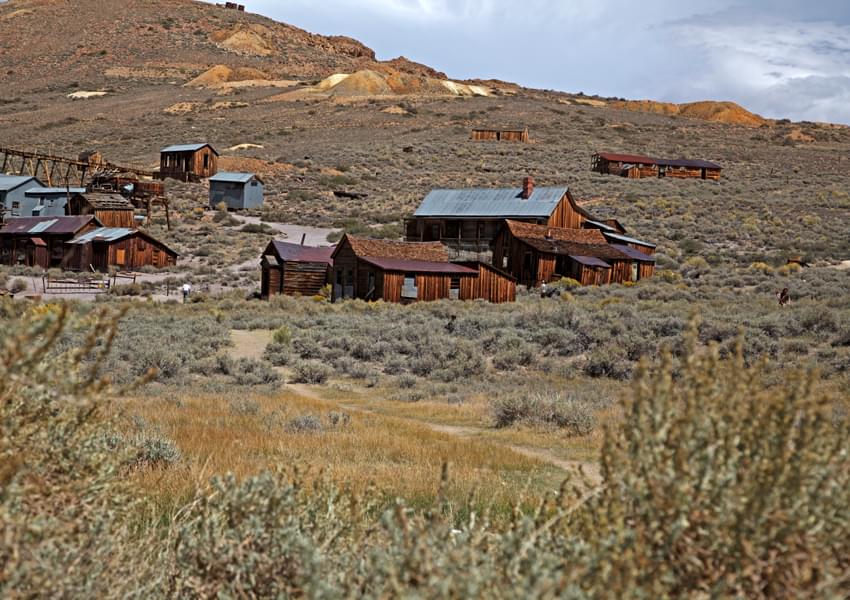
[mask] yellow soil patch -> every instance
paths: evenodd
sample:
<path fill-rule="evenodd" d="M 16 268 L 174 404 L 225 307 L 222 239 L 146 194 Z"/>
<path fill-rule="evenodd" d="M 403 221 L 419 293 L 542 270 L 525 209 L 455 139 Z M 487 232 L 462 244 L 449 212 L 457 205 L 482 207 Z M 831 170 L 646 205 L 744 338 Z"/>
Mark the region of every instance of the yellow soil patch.
<path fill-rule="evenodd" d="M 213 33 L 211 39 L 221 47 L 239 54 L 254 56 L 268 56 L 274 53 L 274 45 L 269 41 L 272 35 L 268 28 L 261 25 L 252 25 L 248 26 L 241 26 L 229 31 L 221 31 Z"/>
<path fill-rule="evenodd" d="M 575 98 L 570 101 L 575 104 L 584 105 L 601 108 L 607 106 L 606 102 L 600 100 L 581 98 Z"/>
<path fill-rule="evenodd" d="M 193 112 L 199 112 L 223 110 L 246 107 L 250 104 L 243 102 L 217 102 L 210 105 L 198 102 L 179 102 L 164 109 L 164 113 L 175 115 L 187 114 Z"/>
<path fill-rule="evenodd" d="M 18 17 L 34 14 L 34 10 L 28 9 L 18 9 L 20 10 L 15 10 L 0 17 L 0 20 L 9 20 L 13 18 Z"/>
<path fill-rule="evenodd" d="M 188 87 L 215 88 L 230 83 L 244 81 L 248 80 L 253 81 L 264 81 L 268 79 L 265 73 L 256 69 L 244 67 L 233 69 L 225 65 L 216 65 L 190 81 L 185 85 Z"/>
<path fill-rule="evenodd" d="M 794 142 L 808 143 L 812 143 L 816 141 L 814 137 L 805 133 L 799 128 L 793 130 L 785 136 L 784 135 L 785 139 Z"/>
<path fill-rule="evenodd" d="M 768 121 L 732 102 L 724 102 L 706 101 L 682 104 L 666 103 L 647 100 L 623 101 L 611 103 L 610 107 L 638 112 L 646 112 L 658 114 L 671 115 L 722 123 L 754 127 L 758 127 L 768 123 Z"/>
<path fill-rule="evenodd" d="M 243 157 L 222 156 L 219 160 L 219 166 L 221 170 L 236 172 L 248 172 L 255 173 L 262 176 L 273 176 L 282 174 L 290 171 L 294 168 L 292 164 L 284 163 L 270 162 L 265 160 Z M 247 146 L 256 146 L 250 144 Z"/>
<path fill-rule="evenodd" d="M 170 106 L 164 109 L 165 113 L 174 115 L 187 114 L 195 111 L 201 106 L 200 103 L 194 102 L 181 102 Z"/>
<path fill-rule="evenodd" d="M 384 109 L 381 112 L 389 114 L 398 115 L 406 115 L 411 113 L 400 106 L 396 105 L 395 106 L 391 106 Z"/>
<path fill-rule="evenodd" d="M 107 77 L 127 79 L 181 79 L 185 78 L 189 67 L 184 68 L 176 67 L 150 65 L 143 67 L 134 67 L 120 66 L 107 68 L 104 73 Z M 193 72 L 195 67 L 188 71 Z"/>

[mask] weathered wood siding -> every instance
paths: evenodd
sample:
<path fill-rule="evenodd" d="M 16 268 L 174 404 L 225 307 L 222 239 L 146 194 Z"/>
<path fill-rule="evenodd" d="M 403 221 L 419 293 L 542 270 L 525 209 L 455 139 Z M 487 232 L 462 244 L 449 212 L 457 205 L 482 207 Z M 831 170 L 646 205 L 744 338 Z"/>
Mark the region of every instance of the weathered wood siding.
<path fill-rule="evenodd" d="M 482 299 L 492 303 L 514 302 L 516 298 L 516 280 L 509 276 L 484 263 L 479 263 L 475 266 L 479 272 L 478 276 L 465 276 L 460 278 L 459 299 L 464 300 L 473 300 Z"/>
<path fill-rule="evenodd" d="M 195 181 L 213 176 L 218 172 L 217 157 L 215 153 L 208 145 L 201 149 L 193 152 L 175 152 L 161 153 L 159 179 L 171 178 L 182 181 Z"/>
<path fill-rule="evenodd" d="M 566 193 L 550 216 L 546 224 L 553 227 L 577 229 L 581 228 L 582 223 L 587 219 L 574 208 L 569 197 Z"/>
<path fill-rule="evenodd" d="M 332 298 L 334 301 L 339 299 L 361 297 L 357 295 L 358 287 L 355 283 L 357 279 L 358 267 L 360 261 L 346 239 L 338 248 L 334 256 L 334 265 L 331 278 L 332 292 Z"/>
<path fill-rule="evenodd" d="M 314 296 L 319 294 L 326 283 L 328 276 L 328 266 L 324 263 L 316 263 L 288 261 L 284 263 L 283 276 L 283 294 L 293 296 Z"/>
<path fill-rule="evenodd" d="M 134 210 L 96 210 L 89 213 L 82 214 L 94 214 L 99 221 L 106 227 L 125 228 L 136 229 L 135 214 Z"/>
<path fill-rule="evenodd" d="M 177 257 L 162 245 L 136 235 L 112 242 L 100 241 L 94 241 L 89 243 L 69 245 L 66 254 L 66 267 L 82 271 L 88 271 L 92 269 L 99 271 L 107 271 L 110 266 L 125 270 L 137 269 L 146 266 L 161 268 L 175 265 Z"/>

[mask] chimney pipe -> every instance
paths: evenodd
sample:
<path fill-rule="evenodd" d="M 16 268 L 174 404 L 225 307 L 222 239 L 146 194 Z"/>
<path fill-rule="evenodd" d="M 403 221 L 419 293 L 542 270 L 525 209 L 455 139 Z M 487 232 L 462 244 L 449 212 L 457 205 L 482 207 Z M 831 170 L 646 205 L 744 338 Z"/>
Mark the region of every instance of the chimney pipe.
<path fill-rule="evenodd" d="M 535 184 L 533 177 L 529 176 L 523 179 L 523 183 L 522 196 L 523 199 L 529 199 L 533 193 Z"/>
<path fill-rule="evenodd" d="M 306 239 L 306 233 L 303 233 L 302 236 L 300 245 L 303 246 L 304 246 Z"/>

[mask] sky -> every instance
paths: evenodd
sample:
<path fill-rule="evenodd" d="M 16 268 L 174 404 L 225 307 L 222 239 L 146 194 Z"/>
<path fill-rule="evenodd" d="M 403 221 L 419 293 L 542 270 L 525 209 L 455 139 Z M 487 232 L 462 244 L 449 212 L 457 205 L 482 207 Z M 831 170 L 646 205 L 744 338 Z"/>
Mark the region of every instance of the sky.
<path fill-rule="evenodd" d="M 680 102 L 703 100 L 730 100 L 766 117 L 850 124 L 850 0 L 717 0 L 699 3 L 668 0 L 644 0 L 639 3 L 618 0 L 321 0 L 241 0 L 247 9 L 317 33 L 350 36 L 373 48 L 381 60 L 401 55 L 440 70 L 455 79 L 497 78 L 530 87 L 613 97 Z"/>

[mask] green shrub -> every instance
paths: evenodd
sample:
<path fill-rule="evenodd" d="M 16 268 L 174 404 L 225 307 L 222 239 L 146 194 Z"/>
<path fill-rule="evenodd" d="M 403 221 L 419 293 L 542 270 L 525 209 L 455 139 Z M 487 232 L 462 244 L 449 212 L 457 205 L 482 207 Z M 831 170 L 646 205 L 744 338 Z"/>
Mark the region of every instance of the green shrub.
<path fill-rule="evenodd" d="M 592 432 L 596 425 L 596 418 L 591 407 L 585 402 L 567 394 L 553 393 L 511 396 L 495 400 L 492 406 L 496 428 L 502 428 L 521 423 L 540 426 L 554 426 L 570 436 L 584 436 Z"/>
<path fill-rule="evenodd" d="M 293 366 L 294 374 L 293 380 L 295 383 L 318 384 L 324 384 L 332 374 L 332 370 L 324 364 L 314 361 L 299 361 Z"/>

